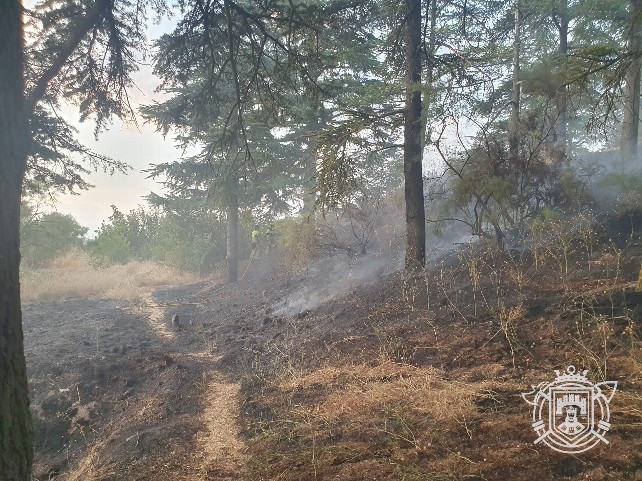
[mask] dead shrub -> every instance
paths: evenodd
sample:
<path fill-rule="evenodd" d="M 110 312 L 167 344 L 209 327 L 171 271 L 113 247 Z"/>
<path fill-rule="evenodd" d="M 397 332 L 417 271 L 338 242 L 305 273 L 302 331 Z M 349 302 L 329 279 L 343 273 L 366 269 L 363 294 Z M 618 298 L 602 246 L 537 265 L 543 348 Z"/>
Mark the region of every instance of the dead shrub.
<path fill-rule="evenodd" d="M 275 225 L 279 246 L 284 253 L 283 260 L 284 267 L 291 272 L 296 272 L 308 265 L 314 260 L 318 258 L 319 252 L 318 240 L 315 234 L 314 222 L 313 218 L 306 218 L 296 219 L 288 218 L 277 222 Z"/>

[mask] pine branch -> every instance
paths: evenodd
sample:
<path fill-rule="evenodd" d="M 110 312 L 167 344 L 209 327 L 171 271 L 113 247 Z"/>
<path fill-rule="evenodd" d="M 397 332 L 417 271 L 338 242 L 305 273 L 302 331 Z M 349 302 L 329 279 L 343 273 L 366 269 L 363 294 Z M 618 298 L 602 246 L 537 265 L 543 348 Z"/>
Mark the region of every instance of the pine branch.
<path fill-rule="evenodd" d="M 85 15 L 76 25 L 67 42 L 58 53 L 49 67 L 36 82 L 33 90 L 25 102 L 25 107 L 28 118 L 31 118 L 38 102 L 43 98 L 50 83 L 58 74 L 73 53 L 77 48 L 87 33 L 98 23 L 102 16 L 106 14 L 113 5 L 112 0 L 96 0 L 93 6 L 89 9 Z"/>

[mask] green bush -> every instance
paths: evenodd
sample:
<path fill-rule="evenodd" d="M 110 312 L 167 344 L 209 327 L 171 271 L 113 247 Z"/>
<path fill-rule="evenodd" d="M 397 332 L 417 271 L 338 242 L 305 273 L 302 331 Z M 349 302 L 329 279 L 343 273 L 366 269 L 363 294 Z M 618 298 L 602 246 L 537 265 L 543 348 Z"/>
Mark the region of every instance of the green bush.
<path fill-rule="evenodd" d="M 43 214 L 36 213 L 29 205 L 23 205 L 21 211 L 21 252 L 23 265 L 30 267 L 38 267 L 50 260 L 73 249 L 79 249 L 83 247 L 88 229 L 82 226 L 71 216 L 54 212 Z"/>
<path fill-rule="evenodd" d="M 150 211 L 140 208 L 133 210 L 126 214 L 119 211 L 116 207 L 112 206 L 113 213 L 100 227 L 95 238 L 88 243 L 88 250 L 100 261 L 110 263 L 125 263 L 131 260 L 151 261 L 183 270 L 202 272 L 205 264 L 207 273 L 215 266 L 222 263 L 225 258 L 225 239 L 226 235 L 224 222 L 214 216 L 202 217 L 195 215 L 182 215 L 170 212 Z"/>

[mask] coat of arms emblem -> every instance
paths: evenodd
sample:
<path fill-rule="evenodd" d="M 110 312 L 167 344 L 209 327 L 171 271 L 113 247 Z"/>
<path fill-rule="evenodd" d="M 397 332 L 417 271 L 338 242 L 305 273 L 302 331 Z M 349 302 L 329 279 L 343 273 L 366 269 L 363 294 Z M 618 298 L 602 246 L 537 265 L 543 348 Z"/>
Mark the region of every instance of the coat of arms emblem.
<path fill-rule="evenodd" d="M 531 392 L 522 394 L 523 398 L 532 406 L 532 426 L 538 437 L 534 442 L 536 444 L 543 443 L 558 452 L 574 454 L 585 452 L 601 442 L 608 444 L 606 434 L 610 427 L 610 415 L 609 404 L 617 388 L 617 381 L 608 381 L 594 384 L 587 379 L 587 369 L 580 374 L 576 373 L 575 367 L 570 365 L 564 374 L 555 369 L 556 377 L 552 382 L 543 382 L 533 388 Z"/>

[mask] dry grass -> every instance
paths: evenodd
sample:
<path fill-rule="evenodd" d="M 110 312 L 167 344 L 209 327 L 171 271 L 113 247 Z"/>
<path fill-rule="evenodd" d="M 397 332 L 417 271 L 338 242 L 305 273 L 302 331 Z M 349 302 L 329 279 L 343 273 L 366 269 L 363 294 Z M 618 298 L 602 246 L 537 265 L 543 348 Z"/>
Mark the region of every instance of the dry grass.
<path fill-rule="evenodd" d="M 323 479 L 372 479 L 391 480 L 460 479 L 470 471 L 470 461 L 459 453 L 474 439 L 482 415 L 477 406 L 478 401 L 489 396 L 497 381 L 470 382 L 446 379 L 444 370 L 428 366 L 422 367 L 382 360 L 377 364 L 359 364 L 323 367 L 287 382 L 277 383 L 264 402 L 279 413 L 270 426 L 255 439 L 253 446 L 263 452 L 255 457 L 256 469 L 261 472 L 259 479 Z M 296 473 L 290 467 L 295 463 Z"/>
<path fill-rule="evenodd" d="M 25 269 L 21 274 L 21 298 L 26 301 L 95 298 L 120 299 L 132 300 L 143 297 L 154 287 L 186 284 L 197 280 L 193 275 L 179 271 L 173 268 L 152 263 L 136 261 L 121 265 L 100 266 L 85 252 L 70 252 L 51 261 L 47 267 L 35 269 Z"/>
<path fill-rule="evenodd" d="M 466 414 L 471 414 L 475 411 L 474 401 L 480 390 L 486 389 L 485 383 L 480 383 L 444 382 L 440 371 L 431 367 L 419 368 L 389 362 L 385 362 L 375 367 L 357 366 L 346 368 L 334 374 L 334 381 L 343 384 L 343 389 L 333 390 L 326 400 L 315 408 L 319 416 L 328 420 L 344 417 L 354 420 L 361 416 L 372 419 L 392 406 L 398 405 L 406 413 L 414 411 L 416 415 L 425 416 L 440 423 L 459 422 Z M 323 383 L 323 371 L 311 374 L 316 383 Z"/>

